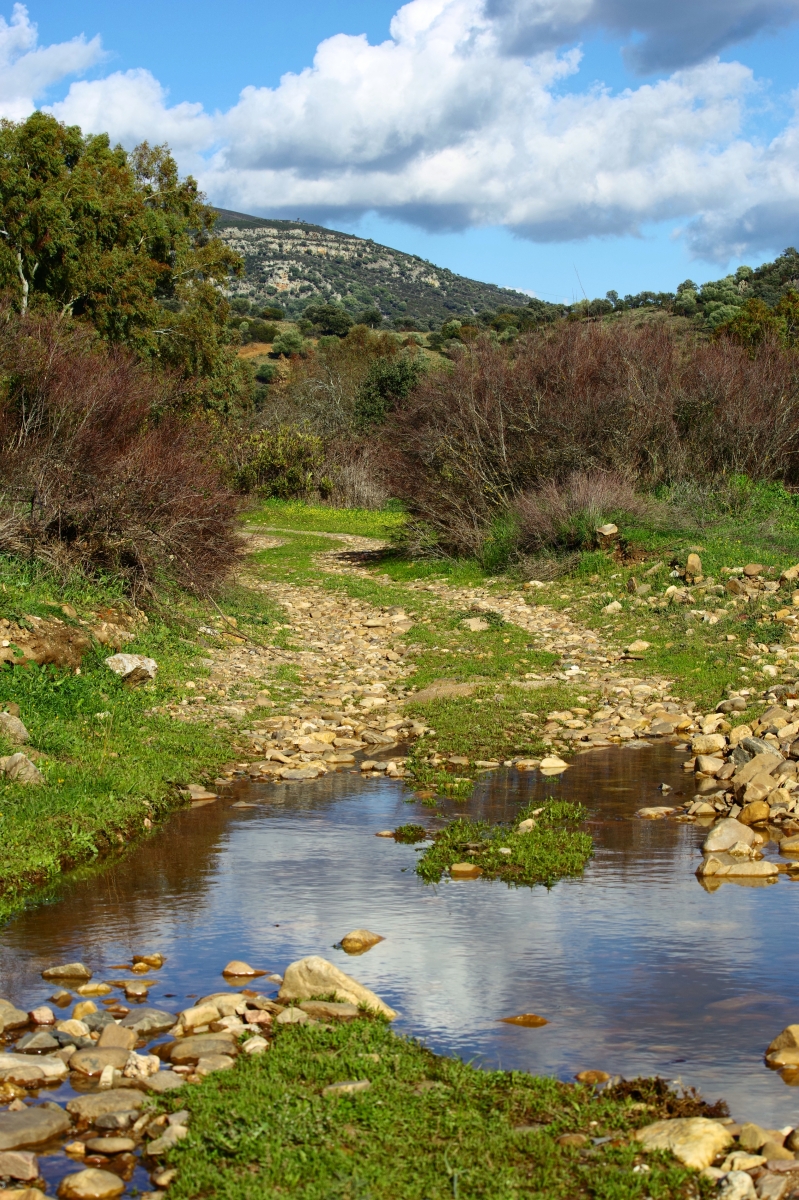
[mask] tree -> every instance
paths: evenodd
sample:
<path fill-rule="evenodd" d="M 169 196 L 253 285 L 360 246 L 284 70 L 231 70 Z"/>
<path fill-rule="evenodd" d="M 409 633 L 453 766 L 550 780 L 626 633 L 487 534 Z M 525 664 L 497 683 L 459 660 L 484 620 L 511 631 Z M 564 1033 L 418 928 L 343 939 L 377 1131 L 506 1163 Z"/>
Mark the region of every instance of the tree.
<path fill-rule="evenodd" d="M 213 232 L 215 217 L 192 178 L 180 179 L 176 163 L 165 146 L 140 145 L 129 155 L 119 146 L 112 148 L 107 135 L 87 135 L 38 111 L 23 122 L 0 121 L 0 285 L 23 317 L 32 306 L 90 322 L 109 343 L 128 346 L 140 357 L 164 365 L 198 381 L 197 392 L 206 403 L 223 408 L 242 387 L 243 376 L 235 360 L 235 334 L 226 327 L 230 308 L 219 286 L 244 269 L 241 261 Z"/>
<path fill-rule="evenodd" d="M 353 320 L 343 308 L 334 304 L 327 304 L 323 305 L 310 305 L 305 309 L 304 317 L 311 322 L 318 332 L 323 335 L 335 335 L 341 337 L 345 336 L 353 324 Z"/>

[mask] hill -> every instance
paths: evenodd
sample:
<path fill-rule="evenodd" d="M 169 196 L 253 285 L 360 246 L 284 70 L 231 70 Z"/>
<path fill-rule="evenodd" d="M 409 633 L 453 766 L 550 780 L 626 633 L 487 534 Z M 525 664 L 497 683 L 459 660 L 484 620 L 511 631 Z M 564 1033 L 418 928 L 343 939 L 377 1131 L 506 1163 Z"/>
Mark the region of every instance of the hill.
<path fill-rule="evenodd" d="M 530 298 L 523 293 L 466 278 L 417 257 L 358 237 L 311 224 L 250 216 L 218 208 L 217 234 L 246 260 L 246 276 L 232 283 L 232 295 L 262 306 L 279 304 L 289 317 L 297 317 L 312 302 L 340 303 L 354 316 L 365 308 L 376 307 L 390 320 L 424 329 L 437 328 L 452 317 L 526 306 Z"/>

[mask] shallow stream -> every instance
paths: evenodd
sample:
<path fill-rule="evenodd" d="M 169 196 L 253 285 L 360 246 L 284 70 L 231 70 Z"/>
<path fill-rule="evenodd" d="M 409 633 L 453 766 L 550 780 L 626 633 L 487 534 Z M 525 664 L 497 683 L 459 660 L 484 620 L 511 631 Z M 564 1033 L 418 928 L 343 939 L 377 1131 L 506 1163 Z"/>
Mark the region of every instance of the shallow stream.
<path fill-rule="evenodd" d="M 112 967 L 139 953 L 159 951 L 167 957 L 146 1003 L 176 1012 L 204 994 L 225 989 L 221 968 L 234 957 L 281 974 L 290 961 L 311 953 L 326 957 L 370 987 L 402 1014 L 394 1028 L 425 1040 L 433 1048 L 492 1066 L 571 1077 L 591 1067 L 630 1077 L 656 1073 L 698 1088 L 707 1099 L 726 1098 L 734 1116 L 774 1127 L 799 1124 L 799 1093 L 763 1065 L 764 1047 L 785 1025 L 799 1021 L 799 958 L 796 947 L 798 885 L 781 875 L 776 885 L 744 886 L 728 882 L 707 893 L 694 876 L 705 831 L 695 824 L 633 819 L 638 807 L 663 803 L 657 784 L 670 783 L 681 802 L 693 791 L 693 778 L 681 770 L 685 752 L 671 745 L 639 743 L 585 753 L 559 778 L 500 771 L 486 777 L 469 805 L 446 803 L 443 816 L 462 811 L 510 822 L 523 803 L 553 795 L 586 803 L 596 851 L 583 876 L 546 888 L 515 888 L 481 879 L 425 886 L 413 872 L 418 849 L 374 834 L 411 821 L 433 826 L 439 820 L 398 783 L 344 773 L 299 786 L 240 785 L 230 796 L 178 815 L 123 860 L 90 878 L 65 883 L 60 899 L 17 916 L 0 934 L 0 994 L 26 1009 L 46 1001 L 54 989 L 40 978 L 43 968 L 80 959 L 92 968 L 95 980 L 120 977 Z M 334 946 L 346 932 L 364 926 L 386 938 L 366 954 L 353 959 Z M 60 1153 L 40 1161 L 51 1182 L 78 1166 Z M 502 1024 L 500 1018 L 524 1012 L 540 1013 L 549 1023 L 539 1029 Z M 148 1190 L 147 1175 L 139 1169 L 131 1185 Z M 39 1098 L 67 1099 L 68 1084 Z"/>

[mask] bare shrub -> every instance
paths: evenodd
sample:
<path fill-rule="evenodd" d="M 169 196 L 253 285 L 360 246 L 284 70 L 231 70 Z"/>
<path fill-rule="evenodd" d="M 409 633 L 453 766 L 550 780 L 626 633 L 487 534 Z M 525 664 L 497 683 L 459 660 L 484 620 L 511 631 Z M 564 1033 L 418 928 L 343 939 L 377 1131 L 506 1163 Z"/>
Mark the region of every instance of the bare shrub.
<path fill-rule="evenodd" d="M 324 470 L 329 490 L 328 497 L 335 506 L 378 510 L 384 506 L 389 497 L 389 492 L 386 486 L 382 458 L 379 447 L 367 441 L 336 440 L 327 447 Z"/>
<path fill-rule="evenodd" d="M 566 323 L 520 338 L 512 349 L 481 339 L 466 346 L 447 371 L 430 372 L 389 421 L 384 437 L 392 493 L 404 500 L 409 510 L 435 530 L 445 551 L 477 554 L 491 519 L 523 492 L 538 489 L 550 479 L 562 484 L 576 472 L 593 475 L 603 472 L 634 480 L 640 490 L 686 478 L 709 482 L 732 472 L 792 482 L 799 480 L 799 357 L 765 341 L 754 355 L 725 340 L 703 343 L 680 337 L 663 321 L 639 327 L 616 321 L 610 325 Z"/>
<path fill-rule="evenodd" d="M 24 551 L 63 570 L 109 571 L 121 576 L 135 597 L 154 590 L 158 581 L 172 581 L 203 593 L 227 572 L 237 551 L 233 524 L 238 503 L 212 463 L 209 426 L 175 412 L 182 398 L 181 385 L 138 364 L 129 354 L 104 348 L 90 331 L 53 318 L 10 318 L 0 323 L 0 367 L 6 384 L 0 400 L 0 472 L 3 494 L 0 504 L 0 532 L 5 550 Z"/>
<path fill-rule="evenodd" d="M 644 517 L 652 511 L 653 505 L 637 493 L 627 479 L 613 472 L 575 472 L 562 485 L 551 479 L 536 490 L 524 492 L 515 499 L 512 509 L 517 521 L 519 548 L 525 552 L 539 552 L 546 549 L 571 551 L 596 546 L 596 529 L 614 517 Z"/>

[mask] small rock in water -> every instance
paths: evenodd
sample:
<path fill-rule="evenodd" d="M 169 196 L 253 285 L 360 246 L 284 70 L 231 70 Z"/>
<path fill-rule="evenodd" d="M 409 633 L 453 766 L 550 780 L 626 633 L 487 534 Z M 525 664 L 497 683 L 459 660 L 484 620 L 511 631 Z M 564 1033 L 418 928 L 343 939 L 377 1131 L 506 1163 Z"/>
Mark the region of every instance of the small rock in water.
<path fill-rule="evenodd" d="M 89 1139 L 85 1144 L 87 1149 L 93 1153 L 98 1153 L 110 1156 L 121 1153 L 130 1152 L 135 1149 L 136 1144 L 133 1139 L 124 1137 L 107 1136 Z"/>
<path fill-rule="evenodd" d="M 471 879 L 479 877 L 483 874 L 483 869 L 474 863 L 462 862 L 453 864 L 449 869 L 451 878 L 456 879 Z"/>
<path fill-rule="evenodd" d="M 55 1017 L 51 1009 L 46 1006 L 40 1006 L 30 1011 L 29 1015 L 30 1019 L 34 1024 L 41 1025 L 51 1025 L 55 1024 Z"/>
<path fill-rule="evenodd" d="M 72 1019 L 82 1021 L 85 1016 L 94 1014 L 98 1012 L 97 1006 L 91 999 L 77 1003 L 73 1011 Z"/>
<path fill-rule="evenodd" d="M 72 1001 L 72 996 L 70 992 L 64 989 L 58 988 L 49 999 L 59 1007 L 67 1007 Z"/>
<path fill-rule="evenodd" d="M 104 1067 L 109 1066 L 120 1071 L 125 1067 L 129 1053 L 121 1049 L 85 1049 L 76 1051 L 69 1060 L 70 1069 L 89 1077 L 100 1076 Z"/>
<path fill-rule="evenodd" d="M 383 830 L 376 832 L 375 836 L 383 838 L 394 838 L 394 830 Z"/>
<path fill-rule="evenodd" d="M 97 995 L 101 996 L 110 994 L 113 989 L 107 984 L 100 982 L 80 984 L 75 990 L 80 996 L 93 996 Z"/>
<path fill-rule="evenodd" d="M 250 977 L 263 976 L 265 972 L 254 968 L 244 961 L 238 960 L 231 960 L 223 969 L 222 974 L 226 976 L 243 977 Z"/>
<path fill-rule="evenodd" d="M 153 969 L 160 969 L 166 961 L 164 956 L 160 953 L 151 953 L 149 954 L 139 954 L 133 955 L 132 961 L 135 965 L 142 964 Z"/>
<path fill-rule="evenodd" d="M 59 980 L 63 979 L 76 980 L 80 979 L 89 981 L 92 977 L 92 972 L 82 962 L 73 962 L 48 968 L 42 972 L 42 977 L 47 980 Z"/>
<path fill-rule="evenodd" d="M 23 1182 L 35 1180 L 39 1175 L 38 1160 L 33 1152 L 16 1150 L 0 1152 L 0 1177 L 9 1177 Z"/>
<path fill-rule="evenodd" d="M 122 1194 L 125 1188 L 123 1180 L 110 1172 L 95 1168 L 87 1168 L 79 1172 L 64 1177 L 59 1185 L 58 1194 L 61 1200 L 109 1200 Z"/>
<path fill-rule="evenodd" d="M 549 1023 L 547 1019 L 535 1014 L 527 1013 L 499 1019 L 504 1023 L 526 1027 L 535 1028 L 541 1027 Z"/>
<path fill-rule="evenodd" d="M 137 1038 L 135 1030 L 112 1023 L 105 1026 L 101 1032 L 97 1045 L 99 1049 L 117 1049 L 130 1051 L 134 1048 Z"/>
<path fill-rule="evenodd" d="M 341 940 L 341 948 L 350 955 L 359 955 L 367 951 L 375 945 L 384 940 L 382 936 L 365 929 L 357 929 L 344 936 Z"/>
<path fill-rule="evenodd" d="M 609 1074 L 601 1070 L 593 1069 L 587 1069 L 576 1074 L 575 1079 L 580 1083 L 589 1085 L 593 1085 L 608 1082 L 611 1078 Z"/>
<path fill-rule="evenodd" d="M 191 784 L 185 789 L 189 796 L 192 802 L 216 800 L 219 795 L 215 792 L 211 792 L 202 785 L 195 784 Z"/>
<path fill-rule="evenodd" d="M 10 1150 L 43 1144 L 67 1132 L 71 1123 L 64 1109 L 37 1106 L 18 1111 L 0 1112 L 0 1150 Z"/>
<path fill-rule="evenodd" d="M 673 814 L 676 810 L 672 807 L 664 806 L 650 806 L 638 810 L 635 814 L 638 818 L 652 820 L 662 819 L 669 815 Z"/>
<path fill-rule="evenodd" d="M 99 1117 L 109 1114 L 128 1112 L 139 1109 L 143 1106 L 145 1098 L 142 1092 L 134 1088 L 118 1088 L 103 1092 L 94 1092 L 76 1097 L 67 1102 L 67 1111 L 78 1118 L 93 1123 Z"/>

